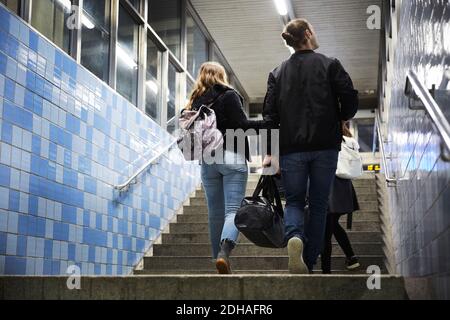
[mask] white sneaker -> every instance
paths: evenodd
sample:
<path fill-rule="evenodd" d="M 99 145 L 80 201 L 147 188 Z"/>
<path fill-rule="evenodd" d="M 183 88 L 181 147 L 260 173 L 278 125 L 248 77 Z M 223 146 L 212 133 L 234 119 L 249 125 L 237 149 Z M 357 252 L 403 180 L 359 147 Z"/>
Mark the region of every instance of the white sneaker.
<path fill-rule="evenodd" d="M 288 252 L 289 258 L 288 269 L 291 274 L 309 274 L 309 271 L 303 259 L 303 241 L 297 237 L 292 237 L 288 242 Z"/>

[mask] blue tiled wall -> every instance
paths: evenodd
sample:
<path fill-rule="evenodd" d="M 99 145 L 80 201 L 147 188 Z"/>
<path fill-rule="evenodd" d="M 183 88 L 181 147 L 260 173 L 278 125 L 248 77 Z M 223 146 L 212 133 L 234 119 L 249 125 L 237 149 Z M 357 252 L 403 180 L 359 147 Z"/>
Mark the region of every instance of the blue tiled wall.
<path fill-rule="evenodd" d="M 395 79 L 392 90 L 392 98 L 388 122 L 390 137 L 389 151 L 398 160 L 393 162 L 391 170 L 399 177 L 404 175 L 404 180 L 399 182 L 398 187 L 391 189 L 390 193 L 394 240 L 396 245 L 396 255 L 398 271 L 407 278 L 425 279 L 427 284 L 417 289 L 423 291 L 427 286 L 432 297 L 450 299 L 450 164 L 440 160 L 440 137 L 430 120 L 423 111 L 412 111 L 408 109 L 408 101 L 404 94 L 407 72 L 412 68 L 429 89 L 436 84 L 436 98 L 450 120 L 450 86 L 447 82 L 445 73 L 450 67 L 450 38 L 448 33 L 450 29 L 450 4 L 446 1 L 411 0 L 402 2 L 401 16 L 395 60 Z"/>
<path fill-rule="evenodd" d="M 0 4 L 0 242 L 0 274 L 65 274 L 68 265 L 76 264 L 80 266 L 83 274 L 128 274 L 186 198 L 199 183 L 199 167 L 185 162 L 176 150 L 163 157 L 160 162 L 144 173 L 128 192 L 120 194 L 113 187 L 123 181 L 172 140 L 171 136 L 127 101 L 12 14 Z"/>

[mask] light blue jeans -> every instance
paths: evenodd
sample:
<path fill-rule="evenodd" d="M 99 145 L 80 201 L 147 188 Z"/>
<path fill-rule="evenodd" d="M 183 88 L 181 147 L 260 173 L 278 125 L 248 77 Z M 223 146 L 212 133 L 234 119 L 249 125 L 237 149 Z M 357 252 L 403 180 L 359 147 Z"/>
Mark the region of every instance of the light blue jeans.
<path fill-rule="evenodd" d="M 213 259 L 217 258 L 220 248 L 221 241 L 226 239 L 236 243 L 239 233 L 235 225 L 234 221 L 237 210 L 240 208 L 242 200 L 245 196 L 245 192 L 248 179 L 248 167 L 245 160 L 235 153 L 226 151 L 224 154 L 224 164 L 202 164 L 201 171 L 202 181 L 206 196 L 208 209 L 210 238 L 212 249 Z"/>

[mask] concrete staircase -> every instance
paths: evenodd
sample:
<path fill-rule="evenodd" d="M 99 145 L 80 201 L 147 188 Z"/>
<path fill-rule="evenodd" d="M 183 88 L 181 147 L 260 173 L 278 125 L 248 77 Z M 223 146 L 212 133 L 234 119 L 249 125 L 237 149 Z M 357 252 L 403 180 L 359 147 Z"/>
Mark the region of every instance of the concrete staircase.
<path fill-rule="evenodd" d="M 203 189 L 198 189 L 195 194 L 190 200 L 190 204 L 183 207 L 182 214 L 177 215 L 176 222 L 170 224 L 168 233 L 162 234 L 161 244 L 155 244 L 151 255 L 144 258 L 143 270 L 136 270 L 135 274 L 212 274 L 216 273 L 211 256 L 208 229 L 208 216 L 205 195 Z M 369 176 L 354 182 L 355 187 L 362 210 L 354 214 L 352 230 L 348 232 L 356 253 L 359 257 L 362 268 L 353 273 L 365 274 L 367 266 L 378 265 L 386 273 L 382 243 L 380 220 L 377 198 L 376 182 L 374 176 Z M 233 252 L 231 260 L 233 271 L 237 274 L 288 274 L 287 267 L 287 249 L 279 249 L 261 248 L 249 242 L 244 236 L 240 235 L 239 244 Z M 345 257 L 340 247 L 334 241 L 333 248 L 332 268 L 336 274 L 346 274 L 350 273 L 345 269 Z M 249 179 L 247 190 L 248 196 L 252 193 L 259 177 L 252 174 Z M 342 225 L 346 225 L 346 217 L 342 217 Z M 320 261 L 317 267 L 319 272 Z"/>
<path fill-rule="evenodd" d="M 353 230 L 348 233 L 362 265 L 360 270 L 350 273 L 345 268 L 343 253 L 335 242 L 333 249 L 333 275 L 320 275 L 320 263 L 316 275 L 289 275 L 287 268 L 287 249 L 269 249 L 257 247 L 241 236 L 231 259 L 234 275 L 217 275 L 210 252 L 207 222 L 207 212 L 204 192 L 200 189 L 196 191 L 176 219 L 144 258 L 142 265 L 136 269 L 133 275 L 108 277 L 88 276 L 81 277 L 81 290 L 68 290 L 66 276 L 49 277 L 7 277 L 0 277 L 0 299 L 123 299 L 190 300 L 264 300 L 281 299 L 285 300 L 332 299 L 407 299 L 403 278 L 388 274 L 383 247 L 383 237 L 378 206 L 376 181 L 374 176 L 367 176 L 354 182 L 358 195 L 362 210 L 354 214 Z M 369 265 L 378 265 L 384 274 L 378 277 L 380 284 L 380 289 L 368 289 L 368 283 L 374 283 L 365 272 Z M 251 193 L 255 186 L 258 177 L 250 176 L 247 193 Z"/>
<path fill-rule="evenodd" d="M 362 210 L 354 214 L 353 227 L 348 233 L 353 246 L 362 266 L 358 271 L 348 272 L 345 267 L 345 257 L 336 242 L 333 242 L 332 275 L 325 276 L 320 274 L 320 260 L 314 275 L 290 275 L 287 269 L 288 259 L 286 249 L 274 249 L 257 247 L 241 235 L 231 258 L 233 276 L 223 276 L 217 275 L 211 255 L 207 222 L 208 218 L 205 194 L 202 189 L 198 189 L 176 219 L 162 235 L 159 244 L 155 244 L 150 252 L 144 258 L 143 265 L 135 271 L 136 275 L 180 276 L 180 281 L 197 280 L 198 285 L 193 287 L 191 297 L 199 298 L 201 283 L 205 279 L 212 280 L 215 288 L 225 284 L 224 291 L 231 279 L 240 279 L 240 290 L 230 294 L 232 299 L 348 299 L 368 298 L 381 299 L 401 299 L 406 297 L 402 278 L 387 274 L 382 245 L 382 238 L 377 197 L 377 187 L 374 175 L 368 175 L 354 182 Z M 382 273 L 382 290 L 368 290 L 366 284 L 368 276 L 365 269 L 372 265 L 380 266 Z M 251 174 L 247 188 L 247 196 L 252 193 L 259 177 Z M 262 288 L 277 288 L 280 290 L 270 290 L 270 294 Z M 343 217 L 341 222 L 345 227 L 346 217 Z M 297 289 L 303 287 L 304 291 Z M 217 292 L 211 296 L 217 296 Z"/>

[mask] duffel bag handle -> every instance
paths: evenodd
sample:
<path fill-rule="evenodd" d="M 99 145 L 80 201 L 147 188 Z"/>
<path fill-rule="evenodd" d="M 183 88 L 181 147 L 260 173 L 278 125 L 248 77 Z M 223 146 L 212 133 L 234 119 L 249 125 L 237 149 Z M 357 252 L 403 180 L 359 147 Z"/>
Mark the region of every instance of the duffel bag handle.
<path fill-rule="evenodd" d="M 264 196 L 267 198 L 272 197 L 272 195 L 275 200 L 275 204 L 281 216 L 285 215 L 284 214 L 280 195 L 273 176 L 262 175 L 259 180 L 252 196 L 254 198 L 252 199 L 257 199 L 261 193 L 262 190 Z"/>

